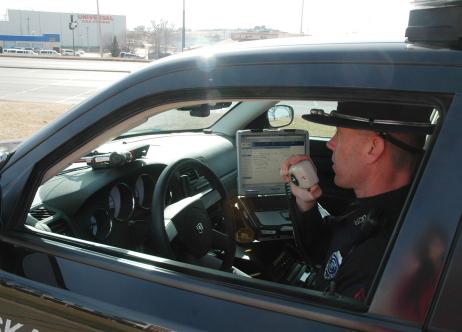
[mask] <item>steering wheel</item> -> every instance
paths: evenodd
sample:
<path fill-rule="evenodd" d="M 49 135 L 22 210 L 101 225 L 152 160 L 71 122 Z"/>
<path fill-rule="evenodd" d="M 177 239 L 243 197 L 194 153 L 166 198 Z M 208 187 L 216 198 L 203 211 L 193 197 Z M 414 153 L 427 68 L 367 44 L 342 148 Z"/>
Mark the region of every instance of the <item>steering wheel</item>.
<path fill-rule="evenodd" d="M 151 249 L 158 255 L 165 258 L 176 259 L 181 257 L 188 262 L 205 262 L 210 251 L 215 249 L 224 250 L 224 256 L 219 270 L 230 271 L 232 266 L 236 248 L 233 238 L 234 234 L 234 226 L 231 207 L 227 199 L 226 191 L 221 181 L 210 168 L 198 160 L 189 158 L 179 160 L 165 168 L 160 175 L 154 189 L 151 208 L 151 220 L 148 243 Z M 192 168 L 207 179 L 213 190 L 185 198 L 166 207 L 165 204 L 169 186 L 172 180 L 181 168 Z M 223 220 L 223 232 L 214 229 L 207 210 L 210 199 L 215 204 L 217 197 L 224 211 Z M 175 239 L 176 247 L 175 252 L 171 244 Z"/>

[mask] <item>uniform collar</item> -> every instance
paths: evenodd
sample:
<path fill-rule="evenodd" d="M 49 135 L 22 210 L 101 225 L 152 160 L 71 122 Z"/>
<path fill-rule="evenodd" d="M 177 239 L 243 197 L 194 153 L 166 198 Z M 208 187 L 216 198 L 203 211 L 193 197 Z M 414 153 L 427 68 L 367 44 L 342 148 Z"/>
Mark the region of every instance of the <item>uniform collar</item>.
<path fill-rule="evenodd" d="M 361 207 L 368 207 L 372 206 L 377 207 L 401 207 L 405 200 L 410 188 L 410 184 L 402 187 L 395 190 L 390 191 L 376 195 L 367 197 L 359 198 L 356 199 L 355 204 Z"/>

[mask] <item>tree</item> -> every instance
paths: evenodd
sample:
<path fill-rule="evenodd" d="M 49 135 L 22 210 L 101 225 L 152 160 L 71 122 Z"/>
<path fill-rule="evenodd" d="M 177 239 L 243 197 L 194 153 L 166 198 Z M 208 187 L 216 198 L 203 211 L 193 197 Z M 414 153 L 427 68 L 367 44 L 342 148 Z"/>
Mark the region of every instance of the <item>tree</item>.
<path fill-rule="evenodd" d="M 141 33 L 144 33 L 148 31 L 146 27 L 144 25 L 140 25 L 136 27 L 133 30 L 133 31 Z"/>
<path fill-rule="evenodd" d="M 150 30 L 143 25 L 139 25 L 132 30 L 127 30 L 127 45 L 124 46 L 123 50 L 125 51 L 129 51 L 133 52 L 138 48 L 144 48 L 146 44 L 151 42 L 151 34 Z"/>
<path fill-rule="evenodd" d="M 113 57 L 118 57 L 120 53 L 120 49 L 118 44 L 116 36 L 115 37 L 114 35 L 113 40 L 111 47 L 111 53 Z"/>
<path fill-rule="evenodd" d="M 168 48 L 171 43 L 174 30 L 174 25 L 168 22 L 167 20 L 162 19 L 158 24 L 155 20 L 151 21 L 152 26 L 151 37 L 151 42 L 154 47 L 155 58 L 161 57 L 162 52 L 167 53 Z"/>

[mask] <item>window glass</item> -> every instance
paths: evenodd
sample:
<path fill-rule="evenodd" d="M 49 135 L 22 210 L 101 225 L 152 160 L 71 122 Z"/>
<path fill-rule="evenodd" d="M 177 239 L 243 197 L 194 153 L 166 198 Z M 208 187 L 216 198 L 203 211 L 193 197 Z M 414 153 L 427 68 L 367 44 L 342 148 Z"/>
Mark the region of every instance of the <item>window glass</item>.
<path fill-rule="evenodd" d="M 236 102 L 230 103 L 219 103 L 215 105 L 193 105 L 189 107 L 185 107 L 178 109 L 169 110 L 155 115 L 149 118 L 145 123 L 130 130 L 126 134 L 130 135 L 134 134 L 153 133 L 168 131 L 196 130 L 210 127 L 236 105 Z M 212 109 L 201 109 L 203 106 Z"/>
<path fill-rule="evenodd" d="M 333 136 L 335 132 L 335 126 L 328 126 L 307 121 L 302 118 L 302 114 L 308 114 L 311 109 L 315 108 L 319 109 L 323 109 L 325 113 L 329 113 L 337 108 L 337 101 L 322 101 L 310 100 L 308 101 L 280 101 L 277 105 L 287 105 L 291 106 L 294 110 L 294 119 L 292 123 L 288 126 L 284 127 L 286 129 L 303 129 L 308 131 L 311 137 L 324 137 L 329 138 Z"/>
<path fill-rule="evenodd" d="M 212 107 L 185 106 L 181 109 L 171 109 L 152 116 L 143 124 L 127 132 L 123 139 L 110 140 L 83 156 L 41 185 L 36 193 L 28 214 L 27 227 L 84 240 L 89 248 L 89 242 L 106 245 L 151 255 L 160 255 L 153 233 L 164 229 L 177 261 L 214 269 L 232 264 L 235 274 L 286 286 L 297 287 L 301 294 L 309 289 L 310 296 L 323 297 L 327 284 L 316 284 L 325 274 L 324 257 L 314 257 L 316 264 L 308 264 L 303 252 L 293 249 L 294 234 L 289 222 L 289 204 L 281 177 L 282 190 L 278 194 L 256 196 L 252 187 L 249 196 L 239 196 L 235 191 L 240 179 L 254 179 L 258 186 L 269 187 L 267 174 L 280 174 L 281 163 L 274 158 L 285 149 L 300 146 L 299 140 L 266 140 L 261 137 L 251 143 L 234 142 L 220 131 L 190 132 L 196 129 L 205 128 L 220 120 L 221 128 L 246 128 L 249 119 L 267 120 L 265 112 L 275 102 L 273 98 L 261 102 L 247 101 L 217 104 Z M 321 138 L 313 146 L 310 155 L 318 172 L 316 176 L 325 194 L 319 198 L 320 216 L 329 214 L 339 220 L 350 213 L 351 202 L 355 199 L 348 176 L 352 174 L 361 180 L 362 169 L 354 166 L 360 162 L 345 153 L 343 158 L 351 164 L 342 167 L 340 161 L 332 168 L 331 153 Z M 311 137 L 330 138 L 334 133 L 336 127 L 307 122 L 301 117 L 314 109 L 321 109 L 327 113 L 337 109 L 337 101 L 283 101 L 276 103 L 292 107 L 295 121 L 286 128 L 307 130 Z M 216 234 L 227 234 L 220 240 L 233 239 L 231 243 L 237 245 L 239 254 L 235 256 L 232 251 L 220 243 L 203 241 L 202 234 L 212 230 Z M 236 147 L 243 149 L 248 159 L 257 164 L 245 172 L 237 171 Z M 200 160 L 196 165 L 190 161 L 178 164 L 168 183 L 162 182 L 169 178 L 160 175 L 166 166 L 185 158 Z M 226 178 L 222 183 L 233 208 L 230 219 L 224 212 L 225 208 L 217 183 Z M 396 214 L 404 204 L 408 188 L 407 184 L 396 198 Z M 355 136 L 345 136 L 345 150 L 356 143 Z M 397 146 L 393 151 L 403 161 L 408 155 Z M 347 180 L 339 185 L 334 181 L 343 175 L 338 170 L 348 170 L 342 179 Z M 342 258 L 335 252 L 330 254 L 329 263 Z M 354 296 L 362 306 L 363 293 L 354 292 Z M 198 219 L 206 214 L 210 220 L 210 225 Z M 337 292 L 350 298 L 350 294 L 341 288 Z M 418 163 L 420 159 L 409 158 L 408 164 Z M 216 180 L 207 178 L 207 174 L 217 176 Z M 333 243 L 341 237 L 325 240 Z M 210 172 L 204 172 L 204 167 L 210 167 Z M 362 223 L 363 217 L 359 214 L 357 218 Z M 157 199 L 160 192 L 164 201 Z M 169 217 L 173 222 L 164 224 Z M 153 224 L 166 227 L 153 228 Z M 161 216 L 156 211 L 163 211 Z"/>

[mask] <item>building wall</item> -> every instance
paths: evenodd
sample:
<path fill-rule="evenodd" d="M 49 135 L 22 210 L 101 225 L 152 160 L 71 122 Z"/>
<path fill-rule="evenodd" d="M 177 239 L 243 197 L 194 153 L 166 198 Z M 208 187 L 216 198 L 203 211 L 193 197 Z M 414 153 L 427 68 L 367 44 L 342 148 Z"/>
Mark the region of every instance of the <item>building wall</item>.
<path fill-rule="evenodd" d="M 72 13 L 61 13 L 8 9 L 7 21 L 0 21 L 0 34 L 25 35 L 60 34 L 61 38 L 61 47 L 66 48 L 72 48 L 73 42 L 73 31 L 69 29 L 70 15 L 74 15 L 74 21 L 78 22 L 77 28 L 74 31 L 74 44 L 76 48 L 86 49 L 99 47 L 98 27 L 96 14 Z M 120 46 L 126 44 L 126 17 L 122 15 L 115 15 L 101 14 L 100 18 L 102 34 L 103 47 L 110 45 L 115 35 Z"/>
<path fill-rule="evenodd" d="M 59 34 L 45 34 L 43 35 L 0 35 L 0 47 L 4 48 L 21 47 L 27 47 L 43 49 L 49 49 L 60 48 L 61 43 Z"/>

